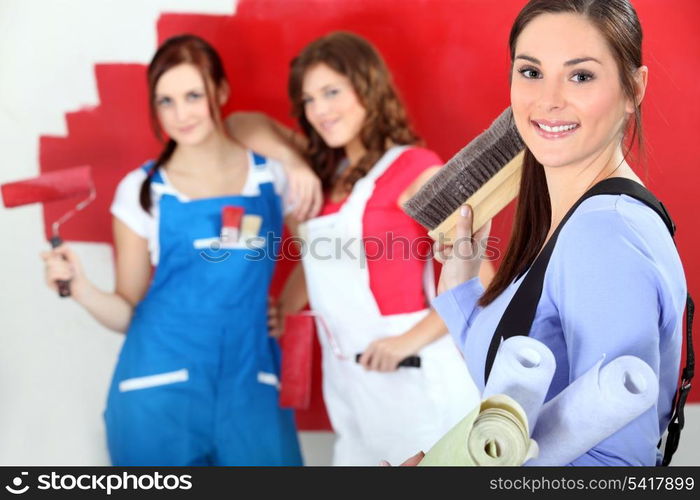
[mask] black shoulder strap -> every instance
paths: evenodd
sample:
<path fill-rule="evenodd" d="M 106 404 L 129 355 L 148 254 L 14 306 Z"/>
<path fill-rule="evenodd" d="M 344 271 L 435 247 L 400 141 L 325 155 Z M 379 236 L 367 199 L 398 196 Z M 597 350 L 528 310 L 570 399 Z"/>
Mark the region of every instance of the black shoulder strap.
<path fill-rule="evenodd" d="M 487 381 L 500 344 L 505 339 L 518 335 L 529 335 L 543 287 L 545 273 L 560 231 L 581 203 L 590 197 L 603 194 L 624 194 L 643 202 L 659 215 L 667 227 L 673 238 L 676 227 L 664 206 L 654 195 L 639 183 L 626 178 L 610 178 L 600 182 L 587 191 L 574 205 L 565 216 L 532 265 L 507 307 L 497 327 L 490 344 L 486 360 L 484 381 Z M 684 425 L 684 407 L 694 373 L 694 353 L 692 341 L 692 324 L 694 312 L 694 303 L 688 293 L 686 311 L 686 365 L 683 370 L 681 383 L 675 397 L 664 456 L 663 465 L 668 465 L 678 446 L 681 430 Z"/>

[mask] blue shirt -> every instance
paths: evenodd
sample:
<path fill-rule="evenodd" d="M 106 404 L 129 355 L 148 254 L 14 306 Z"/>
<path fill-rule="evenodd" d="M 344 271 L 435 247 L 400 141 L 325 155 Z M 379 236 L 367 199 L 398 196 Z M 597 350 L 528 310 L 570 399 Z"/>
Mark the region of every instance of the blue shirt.
<path fill-rule="evenodd" d="M 542 294 L 529 335 L 552 349 L 557 364 L 546 402 L 593 366 L 605 354 L 606 363 L 621 355 L 634 355 L 648 363 L 659 378 L 659 401 L 654 407 L 574 461 L 570 465 L 657 465 L 657 442 L 668 424 L 678 377 L 682 342 L 682 320 L 686 297 L 686 283 L 680 259 L 672 239 L 661 218 L 649 207 L 627 195 L 601 195 L 585 199 L 561 230 L 545 275 Z M 476 305 L 484 290 L 477 277 L 439 295 L 433 302 L 433 306 L 442 318 L 463 354 L 476 385 L 483 392 L 485 362 L 489 344 L 504 311 L 525 276 L 508 286 L 488 307 Z M 547 424 L 539 420 L 538 426 Z"/>

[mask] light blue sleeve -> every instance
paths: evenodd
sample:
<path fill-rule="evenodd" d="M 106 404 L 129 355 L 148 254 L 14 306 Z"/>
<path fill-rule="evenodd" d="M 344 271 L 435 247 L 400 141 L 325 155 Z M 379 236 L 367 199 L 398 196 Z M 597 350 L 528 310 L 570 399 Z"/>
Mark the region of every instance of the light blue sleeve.
<path fill-rule="evenodd" d="M 484 289 L 480 281 L 479 277 L 475 277 L 437 296 L 432 302 L 432 306 L 443 320 L 455 342 L 463 354 L 466 338 L 470 318 L 477 307 L 477 302 L 483 293 Z"/>
<path fill-rule="evenodd" d="M 617 211 L 608 209 L 585 212 L 572 218 L 562 232 L 549 265 L 548 273 L 552 273 L 550 292 L 557 307 L 566 344 L 570 383 L 587 371 L 605 354 L 606 363 L 622 355 L 637 356 L 648 364 L 659 378 L 661 331 L 660 283 L 657 266 L 644 241 L 639 235 Z M 651 409 L 574 461 L 570 465 L 608 466 L 613 465 L 625 466 L 656 465 L 656 447 L 659 437 L 659 422 L 656 404 Z"/>

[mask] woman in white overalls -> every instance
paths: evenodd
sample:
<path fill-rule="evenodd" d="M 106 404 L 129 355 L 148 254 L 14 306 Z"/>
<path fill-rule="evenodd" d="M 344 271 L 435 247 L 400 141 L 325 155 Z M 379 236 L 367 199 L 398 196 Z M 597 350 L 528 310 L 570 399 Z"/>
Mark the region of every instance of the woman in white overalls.
<path fill-rule="evenodd" d="M 261 114 L 235 114 L 228 120 L 233 132 L 246 144 L 271 155 L 295 146 L 303 150 L 322 181 L 326 195 L 321 214 L 298 227 L 305 244 L 302 267 L 294 270 L 276 307 L 271 308 L 270 327 L 279 334 L 283 315 L 301 310 L 308 300 L 315 315 L 323 354 L 324 398 L 336 437 L 333 463 L 345 465 L 377 465 L 382 459 L 399 460 L 418 449 L 427 449 L 478 402 L 478 395 L 462 360 L 442 322 L 429 307 L 433 285 L 426 231 L 403 212 L 401 206 L 442 163 L 434 152 L 413 145 L 419 141 L 411 128 L 388 71 L 378 52 L 365 40 L 351 33 L 337 32 L 312 42 L 292 63 L 289 90 L 294 112 L 305 135 L 297 136 Z M 402 359 L 419 356 L 420 367 L 398 367 Z M 423 242 L 428 252 L 419 251 Z"/>
<path fill-rule="evenodd" d="M 220 57 L 208 43 L 196 36 L 184 35 L 166 40 L 148 67 L 151 111 L 158 130 L 169 136 L 161 156 L 128 173 L 120 183 L 111 208 L 114 219 L 116 254 L 116 291 L 110 294 L 99 290 L 83 275 L 78 257 L 65 244 L 45 254 L 47 283 L 55 289 L 55 280 L 71 280 L 72 297 L 106 327 L 127 334 L 116 367 L 104 415 L 110 455 L 114 465 L 301 465 L 301 458 L 292 412 L 278 407 L 278 353 L 276 343 L 267 332 L 267 296 L 274 266 L 275 239 L 281 236 L 283 214 L 290 214 L 291 205 L 283 201 L 286 177 L 280 164 L 246 150 L 225 134 L 219 111 L 228 98 L 228 86 Z M 248 248 L 240 215 L 258 223 L 255 234 L 263 244 Z M 228 220 L 232 228 L 224 232 L 223 213 L 239 213 L 238 222 Z M 237 238 L 233 237 L 234 227 L 241 228 Z M 151 280 L 151 266 L 158 266 Z"/>

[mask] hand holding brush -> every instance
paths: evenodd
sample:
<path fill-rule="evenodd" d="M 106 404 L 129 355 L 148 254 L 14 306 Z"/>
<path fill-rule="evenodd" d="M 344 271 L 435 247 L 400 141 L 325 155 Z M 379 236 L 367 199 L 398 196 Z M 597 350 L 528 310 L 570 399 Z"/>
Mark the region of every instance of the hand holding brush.
<path fill-rule="evenodd" d="M 479 275 L 481 265 L 487 245 L 491 224 L 490 220 L 483 224 L 479 230 L 472 234 L 473 212 L 469 206 L 465 204 L 459 208 L 455 228 L 455 237 L 451 245 L 438 241 L 434 243 L 434 256 L 442 264 L 442 268 L 437 293 L 442 293 Z"/>

